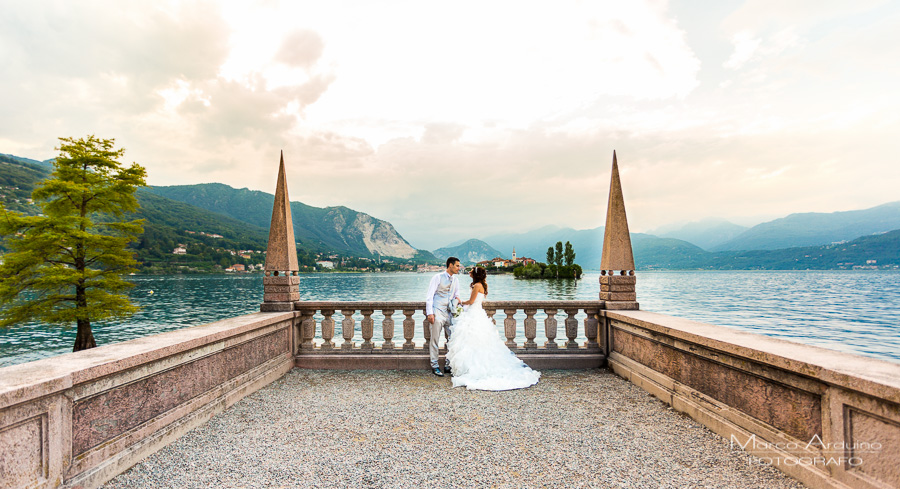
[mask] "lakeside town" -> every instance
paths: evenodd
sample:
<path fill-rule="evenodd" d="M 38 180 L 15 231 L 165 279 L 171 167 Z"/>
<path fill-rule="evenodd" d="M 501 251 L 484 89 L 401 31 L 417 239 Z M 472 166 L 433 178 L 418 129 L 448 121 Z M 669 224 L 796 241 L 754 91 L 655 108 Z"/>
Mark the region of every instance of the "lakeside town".
<path fill-rule="evenodd" d="M 301 272 L 416 272 L 420 273 L 439 272 L 446 268 L 442 263 L 416 263 L 381 257 L 377 258 L 346 256 L 336 253 L 316 253 L 311 264 L 301 265 Z M 185 273 L 202 273 L 211 272 L 240 273 L 263 272 L 264 268 L 266 250 L 213 248 L 215 252 L 233 258 L 221 260 L 210 268 L 187 265 L 176 265 L 176 272 Z M 493 273 L 510 273 L 517 267 L 539 263 L 535 259 L 517 255 L 514 247 L 510 258 L 499 256 L 474 263 L 464 263 L 468 266 L 477 265 Z M 179 243 L 171 252 L 171 255 L 187 257 L 190 253 L 191 244 Z M 218 234 L 192 230 L 183 231 L 190 235 L 216 239 L 224 237 Z"/>

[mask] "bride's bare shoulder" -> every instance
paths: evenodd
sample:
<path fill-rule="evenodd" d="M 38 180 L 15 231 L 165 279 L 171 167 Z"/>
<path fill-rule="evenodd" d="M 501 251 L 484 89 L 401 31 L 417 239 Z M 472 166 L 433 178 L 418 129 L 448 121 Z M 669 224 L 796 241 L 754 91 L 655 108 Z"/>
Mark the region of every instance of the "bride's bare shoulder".
<path fill-rule="evenodd" d="M 473 286 L 473 290 L 477 292 L 484 293 L 485 293 L 485 291 L 483 285 L 480 283 L 475 283 Z"/>

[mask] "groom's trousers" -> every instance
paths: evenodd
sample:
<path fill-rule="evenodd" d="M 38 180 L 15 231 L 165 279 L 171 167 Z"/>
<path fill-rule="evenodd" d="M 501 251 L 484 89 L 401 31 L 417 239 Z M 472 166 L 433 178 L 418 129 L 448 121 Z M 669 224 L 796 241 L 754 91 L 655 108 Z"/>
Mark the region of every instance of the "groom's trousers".
<path fill-rule="evenodd" d="M 439 340 L 442 331 L 448 341 L 451 331 L 451 318 L 448 311 L 434 310 L 435 322 L 430 325 L 430 333 L 429 348 L 431 368 L 439 368 L 438 358 L 439 346 Z"/>

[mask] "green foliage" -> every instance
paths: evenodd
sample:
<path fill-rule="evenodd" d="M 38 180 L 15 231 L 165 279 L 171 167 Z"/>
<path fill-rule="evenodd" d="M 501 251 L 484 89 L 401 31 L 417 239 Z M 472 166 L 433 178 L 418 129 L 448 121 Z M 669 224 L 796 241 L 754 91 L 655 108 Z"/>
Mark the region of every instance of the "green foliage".
<path fill-rule="evenodd" d="M 537 263 L 516 267 L 513 271 L 515 277 L 518 278 L 533 279 L 537 279 L 542 278 L 543 273 L 543 269 L 542 264 Z"/>
<path fill-rule="evenodd" d="M 25 215 L 35 215 L 40 212 L 38 207 L 30 202 L 33 189 L 39 181 L 46 177 L 48 172 L 44 169 L 35 166 L 16 157 L 0 154 L 0 203 L 8 210 L 15 211 Z"/>
<path fill-rule="evenodd" d="M 568 240 L 565 244 L 564 258 L 565 266 L 570 267 L 574 264 L 576 254 L 573 247 Z"/>
<path fill-rule="evenodd" d="M 582 268 L 577 264 L 569 266 L 558 267 L 554 264 L 548 265 L 540 263 L 535 263 L 529 265 L 516 267 L 513 271 L 515 277 L 525 279 L 554 279 L 558 278 L 567 279 L 580 279 L 583 274 Z"/>
<path fill-rule="evenodd" d="M 583 271 L 579 265 L 574 264 L 575 254 L 574 249 L 570 242 L 566 242 L 564 248 L 561 241 L 556 243 L 555 247 L 549 247 L 547 251 L 547 258 L 548 264 L 538 263 L 516 267 L 513 271 L 515 278 L 532 279 L 577 279 L 581 278 Z"/>
<path fill-rule="evenodd" d="M 52 324 L 78 324 L 75 351 L 95 346 L 89 325 L 92 320 L 127 317 L 137 310 L 122 292 L 132 286 L 122 276 L 135 270 L 136 262 L 127 245 L 142 233 L 142 220 L 125 220 L 126 213 L 137 210 L 138 204 L 134 194 L 137 187 L 145 185 L 145 169 L 136 163 L 124 168 L 117 160 L 125 151 L 114 147 L 114 140 L 104 140 L 89 136 L 83 139 L 60 138 L 60 155 L 49 178 L 35 188 L 32 197 L 43 215 L 27 216 L 0 206 L 0 233 L 8 250 L 0 271 L 0 327 L 35 319 Z"/>

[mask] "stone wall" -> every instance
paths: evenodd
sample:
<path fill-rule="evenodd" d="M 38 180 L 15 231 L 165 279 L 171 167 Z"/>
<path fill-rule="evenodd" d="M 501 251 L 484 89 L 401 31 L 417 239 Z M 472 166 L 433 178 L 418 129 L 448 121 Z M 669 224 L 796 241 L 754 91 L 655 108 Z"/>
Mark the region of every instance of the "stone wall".
<path fill-rule="evenodd" d="M 0 488 L 43 487 L 96 487 L 210 418 L 238 400 L 275 380 L 293 367 L 294 338 L 292 334 L 295 313 L 258 313 L 0 369 Z"/>
<path fill-rule="evenodd" d="M 757 456 L 760 465 L 773 465 L 812 488 L 900 488 L 900 365 L 692 321 L 641 311 L 603 311 L 601 328 L 607 338 L 608 364 L 615 372 L 720 434 L 736 449 L 743 449 Z"/>

